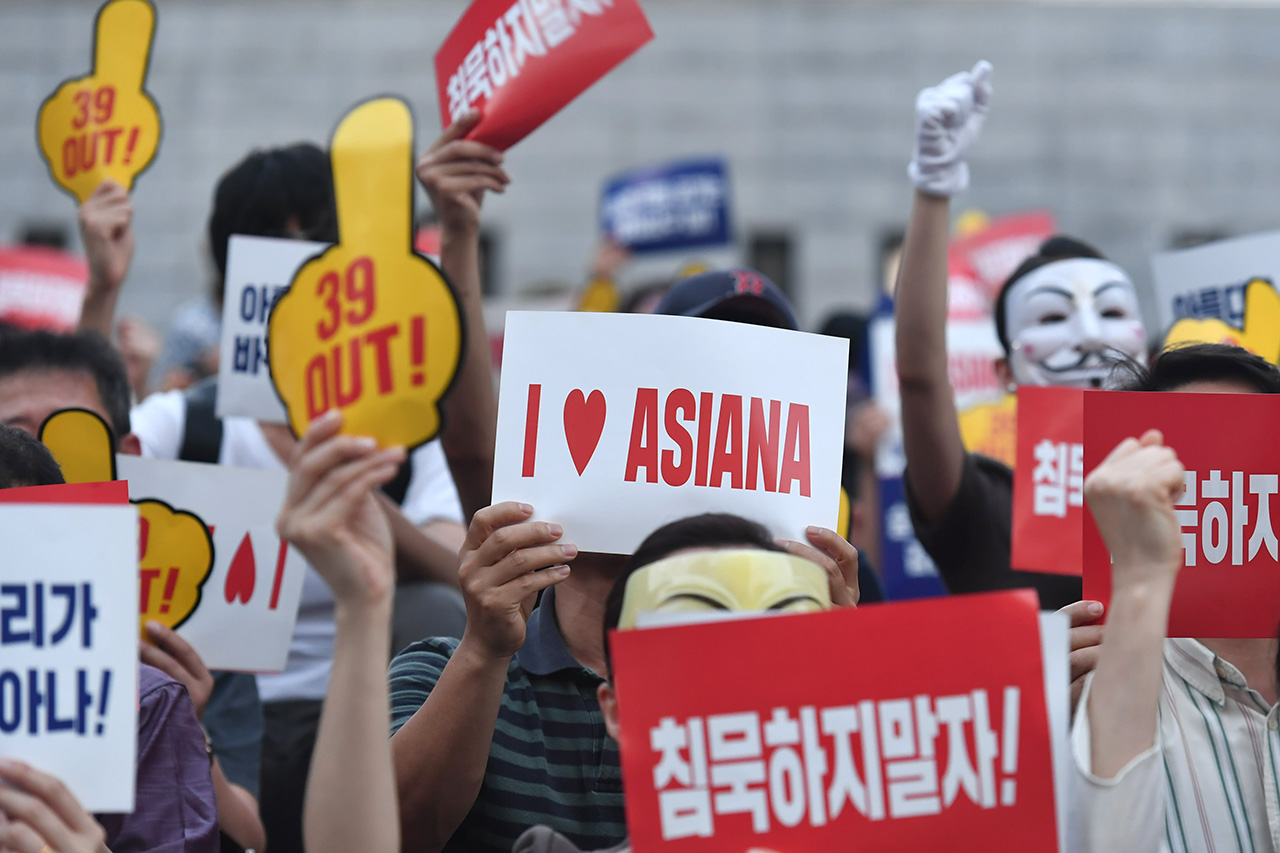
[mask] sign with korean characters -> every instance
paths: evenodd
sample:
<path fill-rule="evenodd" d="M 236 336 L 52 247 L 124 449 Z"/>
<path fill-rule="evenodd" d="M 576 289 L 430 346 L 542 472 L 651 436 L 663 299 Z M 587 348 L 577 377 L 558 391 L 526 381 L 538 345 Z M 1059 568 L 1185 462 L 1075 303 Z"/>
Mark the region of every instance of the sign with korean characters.
<path fill-rule="evenodd" d="M 702 512 L 731 512 L 759 521 L 781 536 L 804 539 L 805 526 L 837 527 L 847 379 L 847 340 L 725 321 L 671 316 L 546 312 L 508 312 L 499 402 L 493 499 L 531 503 L 537 517 L 563 524 L 565 540 L 587 551 L 630 554 L 646 535 L 666 522 Z"/>
<path fill-rule="evenodd" d="M 1280 518 L 1280 451 L 1273 436 L 1280 414 L 1280 396 L 1264 394 L 1212 394 L 1109 392 L 1087 391 L 1084 398 L 1084 472 L 1092 471 L 1122 439 L 1141 436 L 1147 429 L 1159 429 L 1186 469 L 1185 492 L 1174 505 L 1186 560 L 1177 581 L 1169 622 L 1168 636 L 1250 638 L 1275 636 L 1280 586 L 1280 558 L 1275 525 Z M 1091 515 L 1084 530 L 1084 597 L 1108 602 L 1111 589 L 1110 558 Z"/>
<path fill-rule="evenodd" d="M 1224 342 L 1244 347 L 1275 363 L 1280 360 L 1280 294 L 1276 293 L 1275 284 L 1280 281 L 1280 230 L 1217 241 L 1186 249 L 1157 253 L 1151 258 L 1160 328 L 1169 331 L 1169 343 Z"/>
<path fill-rule="evenodd" d="M 1017 413 L 1017 463 L 1014 469 L 1012 546 L 1011 561 L 1015 569 L 1079 576 L 1082 572 L 1084 515 L 1083 485 L 1085 468 L 1084 449 L 1084 390 L 1071 388 L 1031 386 L 1019 387 Z"/>
<path fill-rule="evenodd" d="M 92 812 L 131 812 L 134 808 L 137 718 L 138 513 L 132 505 L 32 505 L 0 503 L 0 541 L 4 541 L 5 557 L 0 562 L 0 757 L 19 759 L 62 780 L 84 808 Z"/>
<path fill-rule="evenodd" d="M 412 250 L 413 146 L 412 119 L 406 104 L 396 98 L 378 98 L 355 107 L 340 122 L 330 145 L 340 242 L 304 264 L 270 313 L 268 332 L 271 379 L 286 409 L 292 432 L 301 437 L 312 420 L 334 407 L 344 412 L 343 433 L 377 438 L 383 446 L 403 445 L 409 449 L 433 439 L 440 428 L 439 402 L 453 381 L 462 346 L 462 320 L 454 292 L 438 267 Z"/>
<path fill-rule="evenodd" d="M 73 332 L 80 317 L 88 271 L 86 263 L 80 258 L 59 250 L 41 246 L 0 247 L 0 322 L 31 328 L 44 328 L 61 332 Z"/>
<path fill-rule="evenodd" d="M 617 631 L 610 638 L 621 733 L 620 747 L 629 836 L 635 852 L 725 850 L 849 851 L 894 851 L 935 849 L 944 837 L 947 850 L 988 852 L 997 838 L 1016 838 L 1018 851 L 1058 851 L 1053 750 L 1036 598 L 1029 592 L 1005 592 L 805 614 Z M 841 660 L 837 678 L 823 649 L 893 648 L 893 655 L 854 655 Z M 1058 725 L 1065 731 L 1065 673 L 1058 669 Z"/>
<path fill-rule="evenodd" d="M 652 31 L 637 0 L 474 0 L 435 55 L 435 69 L 442 124 L 445 128 L 470 109 L 480 109 L 483 117 L 467 137 L 504 150 L 520 141 L 652 38 Z"/>
<path fill-rule="evenodd" d="M 216 413 L 218 417 L 245 416 L 269 423 L 286 423 L 287 417 L 284 407 L 271 382 L 267 353 L 268 320 L 273 306 L 287 290 L 291 281 L 305 262 L 329 248 L 327 244 L 300 240 L 240 235 L 232 235 L 228 245 L 221 332 Z"/>
<path fill-rule="evenodd" d="M 135 177 L 153 161 L 160 139 L 160 115 L 154 102 L 144 88 L 156 19 L 155 11 L 149 0 L 111 0 L 103 5 L 97 15 L 91 72 L 85 76 L 67 80 L 41 105 L 36 128 L 41 151 L 55 182 L 82 203 L 105 178 L 131 190 Z"/>
<path fill-rule="evenodd" d="M 600 205 L 601 229 L 607 237 L 634 252 L 656 251 L 728 244 L 732 239 L 726 164 L 722 158 L 701 158 L 670 163 L 636 170 L 610 178 L 605 184 Z"/>
<path fill-rule="evenodd" d="M 141 576 L 142 618 L 167 622 L 177 615 L 176 628 L 212 669 L 279 673 L 285 666 L 307 566 L 302 557 L 276 534 L 273 524 L 284 499 L 287 476 L 285 471 L 243 468 L 119 455 L 116 459 L 120 477 L 129 481 L 130 495 L 144 507 L 155 501 L 170 509 L 168 527 L 151 524 L 150 537 L 169 531 L 169 537 L 199 543 L 195 530 L 175 528 L 178 523 L 200 520 L 207 527 L 211 554 L 202 578 L 167 558 L 184 547 L 177 541 L 148 543 L 144 513 Z M 199 579 L 193 589 L 186 577 Z"/>

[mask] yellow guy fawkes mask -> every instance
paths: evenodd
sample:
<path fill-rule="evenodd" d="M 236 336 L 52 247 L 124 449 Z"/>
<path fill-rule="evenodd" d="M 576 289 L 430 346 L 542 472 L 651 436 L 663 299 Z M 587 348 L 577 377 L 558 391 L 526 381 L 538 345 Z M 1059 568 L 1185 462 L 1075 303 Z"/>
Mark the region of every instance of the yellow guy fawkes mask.
<path fill-rule="evenodd" d="M 630 629 L 636 626 L 637 614 L 644 612 L 767 611 L 790 613 L 814 612 L 831 608 L 829 581 L 823 569 L 808 560 L 783 553 L 751 549 L 726 549 L 694 552 L 666 558 L 634 571 L 627 583 L 618 629 Z"/>

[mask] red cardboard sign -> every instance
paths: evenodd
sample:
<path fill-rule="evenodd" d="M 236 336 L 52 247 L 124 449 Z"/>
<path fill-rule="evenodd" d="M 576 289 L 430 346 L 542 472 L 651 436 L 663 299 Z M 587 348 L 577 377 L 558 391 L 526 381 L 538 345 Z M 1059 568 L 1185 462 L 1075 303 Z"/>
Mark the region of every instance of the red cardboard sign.
<path fill-rule="evenodd" d="M 960 267 L 967 270 L 989 301 L 993 303 L 1004 281 L 1023 260 L 1034 254 L 1041 243 L 1055 232 L 1056 226 L 1052 214 L 1045 211 L 1031 211 L 999 218 L 992 221 L 975 234 L 952 241 L 949 250 L 949 263 L 952 268 Z"/>
<path fill-rule="evenodd" d="M 467 137 L 504 150 L 521 140 L 652 38 L 653 33 L 637 0 L 474 0 L 434 57 L 442 126 L 447 127 L 470 108 L 482 109 L 483 118 Z"/>
<path fill-rule="evenodd" d="M 23 487 L 0 490 L 0 503 L 43 504 L 115 504 L 124 505 L 129 503 L 128 482 L 121 480 L 87 483 L 76 483 Z"/>
<path fill-rule="evenodd" d="M 1280 563 L 1274 523 L 1280 519 L 1280 448 L 1275 439 L 1275 426 L 1280 420 L 1280 396 L 1261 394 L 1214 394 L 1089 392 L 1084 403 L 1085 471 L 1092 471 L 1120 441 L 1158 427 L 1185 467 L 1187 490 L 1175 508 L 1181 527 L 1186 564 L 1179 575 L 1170 614 L 1169 637 L 1273 638 L 1280 615 Z M 1084 597 L 1108 602 L 1111 589 L 1110 556 L 1091 517 L 1084 531 Z"/>
<path fill-rule="evenodd" d="M 990 851 L 1000 838 L 1016 839 L 1019 851 L 1057 850 L 1049 729 L 1046 714 L 1036 598 L 1026 590 L 879 605 L 863 609 L 615 632 L 610 641 L 622 732 L 621 753 L 630 840 L 636 853 L 720 850 L 891 851 L 936 849 L 943 838 L 949 851 Z M 830 649 L 893 649 L 893 654 L 869 653 L 830 658 Z"/>
<path fill-rule="evenodd" d="M 88 271 L 84 260 L 59 250 L 40 246 L 21 246 L 17 247 L 0 247 L 0 321 L 29 328 L 47 328 L 54 331 L 74 331 L 80 316 Z"/>
<path fill-rule="evenodd" d="M 1023 386 L 1018 389 L 1017 426 L 1017 463 L 1014 470 L 1012 546 L 1012 566 L 1021 570 L 1078 576 L 1082 575 L 1084 509 L 1083 504 L 1084 458 L 1084 390 L 1071 388 Z"/>

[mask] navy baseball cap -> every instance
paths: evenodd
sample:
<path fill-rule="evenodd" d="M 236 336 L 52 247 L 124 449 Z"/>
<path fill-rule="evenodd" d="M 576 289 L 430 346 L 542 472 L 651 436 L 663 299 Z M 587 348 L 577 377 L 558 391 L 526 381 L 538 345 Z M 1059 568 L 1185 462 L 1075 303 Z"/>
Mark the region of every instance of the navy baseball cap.
<path fill-rule="evenodd" d="M 705 272 L 677 281 L 672 285 L 654 310 L 655 314 L 690 316 L 735 321 L 795 330 L 798 325 L 793 309 L 783 292 L 762 274 L 750 269 L 730 269 Z"/>

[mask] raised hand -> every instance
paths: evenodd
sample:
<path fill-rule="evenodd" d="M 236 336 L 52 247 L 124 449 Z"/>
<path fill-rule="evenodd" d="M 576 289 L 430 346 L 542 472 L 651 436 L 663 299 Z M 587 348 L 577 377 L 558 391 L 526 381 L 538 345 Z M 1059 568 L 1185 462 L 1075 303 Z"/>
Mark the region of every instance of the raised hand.
<path fill-rule="evenodd" d="M 472 232 L 477 231 L 484 190 L 503 193 L 510 179 L 501 167 L 504 157 L 503 153 L 487 145 L 462 138 L 480 121 L 480 113 L 472 109 L 447 128 L 441 136 L 419 159 L 415 172 L 427 192 L 444 231 Z"/>
<path fill-rule="evenodd" d="M 792 540 L 777 540 L 779 544 L 790 554 L 807 559 L 823 568 L 828 576 L 833 607 L 856 606 L 860 596 L 858 576 L 858 551 L 848 541 L 833 531 L 823 527 L 811 526 L 806 529 L 806 535 L 811 545 Z"/>
<path fill-rule="evenodd" d="M 1180 528 L 1172 506 L 1184 490 L 1184 469 L 1175 452 L 1163 444 L 1163 435 L 1157 430 L 1149 430 L 1139 439 L 1129 438 L 1120 443 L 1088 477 L 1085 484 L 1085 496 L 1104 540 L 1113 558 L 1113 591 L 1150 581 L 1172 582 L 1183 564 Z"/>
<path fill-rule="evenodd" d="M 365 605 L 389 605 L 395 582 L 393 540 L 388 519 L 375 497 L 375 490 L 393 478 L 406 455 L 402 447 L 379 450 L 374 439 L 338 435 L 343 417 L 334 409 L 314 421 L 293 452 L 285 503 L 276 521 L 277 532 L 302 553 L 331 587 L 340 609 Z"/>
<path fill-rule="evenodd" d="M 132 210 L 130 195 L 126 189 L 111 179 L 102 181 L 79 208 L 79 224 L 89 268 L 87 295 L 90 299 L 115 294 L 123 284 L 133 256 L 135 240 L 131 224 Z"/>
<path fill-rule="evenodd" d="M 524 503 L 504 502 L 481 510 L 473 517 L 461 554 L 460 580 L 467 611 L 467 624 L 462 642 L 493 658 L 510 657 L 524 644 L 526 623 L 534 605 L 536 593 L 567 578 L 570 572 L 567 563 L 577 555 L 576 545 L 557 543 L 563 532 L 559 524 L 527 521 L 533 509 Z"/>
<path fill-rule="evenodd" d="M 918 190 L 933 196 L 952 197 L 968 188 L 969 172 L 965 157 L 970 147 L 979 135 L 986 116 L 992 91 L 990 80 L 992 66 L 984 60 L 977 63 L 972 70 L 952 75 L 938 85 L 924 89 L 918 94 L 916 104 L 916 137 L 914 157 L 909 167 L 909 176 Z"/>

